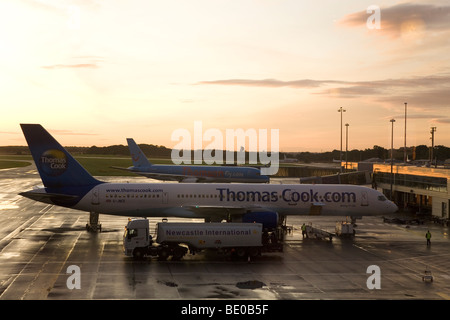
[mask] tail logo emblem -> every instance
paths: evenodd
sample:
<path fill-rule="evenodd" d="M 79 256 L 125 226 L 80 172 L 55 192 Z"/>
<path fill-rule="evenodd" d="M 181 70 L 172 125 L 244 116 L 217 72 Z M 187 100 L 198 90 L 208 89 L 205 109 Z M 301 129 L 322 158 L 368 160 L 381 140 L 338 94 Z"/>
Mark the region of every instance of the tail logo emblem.
<path fill-rule="evenodd" d="M 66 171 L 67 167 L 67 158 L 64 152 L 56 149 L 51 149 L 44 152 L 41 156 L 39 160 L 39 164 L 41 169 L 48 175 L 53 176 L 58 176 L 62 174 Z"/>

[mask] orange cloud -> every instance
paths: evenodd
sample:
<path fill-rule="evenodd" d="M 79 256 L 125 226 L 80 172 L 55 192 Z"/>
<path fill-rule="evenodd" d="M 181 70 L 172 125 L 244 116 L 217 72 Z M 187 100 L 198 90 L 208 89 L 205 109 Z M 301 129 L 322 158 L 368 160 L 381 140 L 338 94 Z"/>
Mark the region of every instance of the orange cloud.
<path fill-rule="evenodd" d="M 425 4 L 417 4 L 405 3 L 385 8 L 381 8 L 381 26 L 380 33 L 393 38 L 405 37 L 412 38 L 416 37 L 427 31 L 448 31 L 450 24 L 450 6 L 437 6 Z M 366 22 L 370 14 L 364 11 L 349 14 L 339 21 L 340 25 L 351 27 L 362 27 L 366 28 Z"/>
<path fill-rule="evenodd" d="M 269 87 L 275 88 L 284 87 L 292 87 L 296 89 L 303 89 L 307 88 L 311 89 L 320 88 L 318 91 L 312 92 L 312 94 L 337 98 L 353 99 L 357 98 L 366 97 L 374 101 L 393 106 L 403 106 L 405 99 L 414 105 L 416 109 L 436 113 L 431 115 L 425 115 L 426 119 L 431 119 L 441 123 L 447 123 L 450 118 L 447 114 L 437 117 L 435 114 L 443 110 L 447 111 L 449 106 L 450 96 L 450 74 L 440 74 L 442 75 L 421 76 L 405 78 L 359 81 L 329 80 L 320 80 L 304 79 L 289 81 L 283 81 L 274 79 L 264 80 L 240 79 L 229 79 L 225 80 L 203 81 L 196 84 L 201 85 L 206 84 L 244 86 Z"/>
<path fill-rule="evenodd" d="M 66 130 L 62 129 L 64 130 L 49 130 L 51 133 L 59 135 L 77 136 L 97 136 L 98 134 L 93 133 L 75 132 L 70 130 Z"/>
<path fill-rule="evenodd" d="M 206 81 L 197 82 L 197 85 L 214 85 L 268 87 L 277 88 L 282 87 L 305 88 L 316 88 L 326 86 L 342 85 L 342 87 L 329 88 L 316 93 L 319 94 L 332 94 L 337 92 L 341 95 L 349 96 L 374 95 L 379 93 L 388 92 L 393 89 L 397 90 L 402 89 L 408 89 L 412 88 L 415 92 L 422 90 L 428 90 L 428 92 L 432 90 L 443 88 L 442 93 L 450 92 L 450 74 L 438 75 L 404 78 L 378 80 L 374 81 L 355 81 L 333 80 L 320 80 L 304 79 L 288 81 L 273 79 L 253 80 L 255 79 L 230 79 Z"/>
<path fill-rule="evenodd" d="M 47 69 L 55 69 L 74 68 L 97 68 L 99 67 L 95 64 L 89 63 L 82 63 L 78 64 L 59 64 L 47 66 L 43 66 L 42 68 Z"/>
<path fill-rule="evenodd" d="M 246 86 L 267 87 L 271 87 L 275 88 L 280 87 L 306 88 L 310 88 L 319 87 L 326 84 L 342 84 L 346 83 L 345 81 L 323 80 L 317 80 L 305 79 L 289 81 L 283 81 L 275 79 L 265 79 L 261 80 L 245 79 L 228 79 L 224 80 L 202 81 L 196 84 L 201 85 L 205 85 L 209 84 L 218 85 L 223 85 Z"/>

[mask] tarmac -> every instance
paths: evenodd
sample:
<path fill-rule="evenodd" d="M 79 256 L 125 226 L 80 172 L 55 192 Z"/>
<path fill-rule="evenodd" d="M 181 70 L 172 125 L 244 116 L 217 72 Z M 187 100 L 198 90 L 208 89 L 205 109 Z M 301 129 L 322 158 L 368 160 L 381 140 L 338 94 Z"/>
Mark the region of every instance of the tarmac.
<path fill-rule="evenodd" d="M 430 222 L 423 225 L 404 225 L 384 223 L 382 217 L 366 217 L 357 221 L 356 236 L 352 238 L 333 237 L 333 240 L 303 239 L 299 226 L 306 222 L 334 233 L 335 223 L 346 218 L 300 216 L 287 218 L 287 225 L 293 227 L 293 231 L 285 236 L 284 252 L 266 253 L 249 261 L 237 261 L 226 255 L 208 252 L 185 256 L 181 261 L 159 261 L 153 258 L 140 261 L 124 256 L 122 249 L 122 237 L 128 217 L 101 215 L 102 233 L 88 233 L 85 228 L 89 213 L 40 203 L 21 197 L 19 193 L 42 183 L 34 166 L 0 170 L 0 300 L 82 300 L 103 299 L 214 300 L 317 300 L 416 300 L 450 300 L 450 240 L 448 228 Z M 100 177 L 101 180 L 150 182 L 153 180 L 140 177 Z M 425 270 L 432 272 L 433 281 L 422 281 Z M 431 246 L 426 246 L 425 232 L 432 232 Z M 150 218 L 152 224 L 162 220 L 158 218 Z"/>

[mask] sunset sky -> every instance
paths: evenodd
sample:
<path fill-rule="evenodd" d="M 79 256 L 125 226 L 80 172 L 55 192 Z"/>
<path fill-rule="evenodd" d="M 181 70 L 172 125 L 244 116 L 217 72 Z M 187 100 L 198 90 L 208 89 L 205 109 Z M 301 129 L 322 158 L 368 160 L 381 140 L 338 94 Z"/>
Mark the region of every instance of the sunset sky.
<path fill-rule="evenodd" d="M 163 1 L 83 0 L 2 0 L 0 6 L 0 145 L 26 145 L 19 123 L 40 123 L 65 146 L 80 146 L 126 144 L 126 137 L 133 137 L 137 142 L 173 147 L 179 142 L 170 140 L 174 131 L 183 127 L 194 135 L 194 121 L 201 121 L 203 130 L 217 129 L 225 134 L 226 129 L 279 129 L 279 151 L 331 151 L 340 147 L 340 107 L 344 107 L 343 122 L 349 124 L 349 149 L 364 149 L 378 145 L 390 149 L 392 118 L 396 119 L 394 127 L 394 148 L 400 148 L 404 142 L 404 102 L 408 102 L 407 145 L 430 145 L 430 127 L 437 127 L 435 144 L 450 146 L 450 5 L 448 1 L 376 1 L 352 0 L 347 1 L 253 0 L 167 0 Z M 366 11 L 372 4 L 380 8 L 380 30 L 366 21 L 374 15 Z"/>

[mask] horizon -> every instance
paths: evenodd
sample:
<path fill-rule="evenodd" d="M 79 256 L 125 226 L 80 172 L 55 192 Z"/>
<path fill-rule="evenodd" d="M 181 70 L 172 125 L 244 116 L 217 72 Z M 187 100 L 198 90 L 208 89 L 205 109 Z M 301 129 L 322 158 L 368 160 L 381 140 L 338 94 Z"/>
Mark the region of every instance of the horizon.
<path fill-rule="evenodd" d="M 119 147 L 123 147 L 129 150 L 127 144 L 112 144 L 114 145 L 102 146 L 98 146 L 94 145 L 88 146 L 81 146 L 61 145 L 65 148 L 84 148 L 88 149 L 93 148 L 109 148 L 118 146 Z M 327 153 L 340 152 L 340 149 L 332 149 L 334 150 L 318 151 L 280 151 L 277 153 L 282 154 L 309 153 L 314 153 L 318 154 L 323 153 Z M 391 148 L 385 148 L 382 146 L 375 145 L 369 148 L 359 149 L 349 149 L 348 152 L 357 151 L 362 151 L 373 150 L 377 147 L 381 147 L 385 150 L 390 152 Z M 162 145 L 156 145 L 148 143 L 139 143 L 138 146 L 146 145 L 147 146 L 152 146 L 160 148 L 165 148 L 169 150 L 184 150 L 182 149 L 175 149 Z M 232 150 L 218 149 L 213 149 L 209 148 L 207 149 L 193 149 L 185 150 L 192 152 L 199 151 L 212 150 L 220 152 L 226 152 Z M 0 146 L 0 148 L 25 148 L 29 149 L 29 145 L 3 145 L 5 146 Z M 407 151 L 412 151 L 412 149 L 419 147 L 424 146 L 428 149 L 433 147 L 426 145 L 416 145 L 412 146 L 406 146 Z M 394 152 L 403 151 L 404 146 L 399 146 L 401 147 L 393 148 Z M 435 145 L 434 147 L 435 149 L 440 147 L 450 149 L 450 146 L 440 145 Z M 250 151 L 244 150 L 245 153 L 258 153 L 258 151 Z M 233 152 L 237 153 L 241 151 L 234 150 Z M 342 153 L 345 154 L 346 150 L 342 150 Z M 150 158 L 152 156 L 145 155 Z"/>
<path fill-rule="evenodd" d="M 450 145 L 450 28 L 450 6 L 446 0 L 416 1 L 383 1 L 374 6 L 372 1 L 349 0 L 341 2 L 326 0 L 318 4 L 294 0 L 272 1 L 243 0 L 238 2 L 193 0 L 170 0 L 158 3 L 139 0 L 128 2 L 113 0 L 107 2 L 60 0 L 7 0 L 0 3 L 1 26 L 0 74 L 2 115 L 0 122 L 0 145 L 26 145 L 19 123 L 40 123 L 64 146 L 103 146 L 124 144 L 126 137 L 133 137 L 138 144 L 144 141 L 173 148 L 178 144 L 170 138 L 179 128 L 194 133 L 195 121 L 202 121 L 204 130 L 213 129 L 225 133 L 227 129 L 279 130 L 279 152 L 327 152 L 340 149 L 341 119 L 342 114 L 342 143 L 345 150 L 347 122 L 349 150 L 360 150 L 375 145 L 391 149 L 391 119 L 395 119 L 393 140 L 395 149 L 404 146 L 405 124 L 405 103 L 407 103 L 407 146 L 430 145 L 430 127 L 436 127 L 435 145 Z"/>

